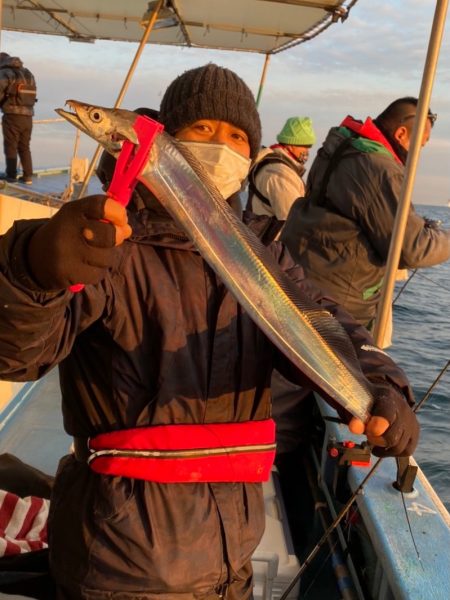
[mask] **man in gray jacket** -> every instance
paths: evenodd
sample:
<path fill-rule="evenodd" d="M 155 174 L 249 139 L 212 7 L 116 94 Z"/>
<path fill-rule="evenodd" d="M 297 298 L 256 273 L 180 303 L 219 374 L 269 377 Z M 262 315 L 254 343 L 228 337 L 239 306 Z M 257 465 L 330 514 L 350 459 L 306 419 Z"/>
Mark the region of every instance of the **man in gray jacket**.
<path fill-rule="evenodd" d="M 36 101 L 36 83 L 33 75 L 23 64 L 20 58 L 11 56 L 3 51 L 0 55 L 0 106 L 3 114 L 2 126 L 6 167 L 5 172 L 0 178 L 9 181 L 16 181 L 17 175 L 17 160 L 19 156 L 23 171 L 23 175 L 18 179 L 22 183 L 31 185 L 33 172 L 30 145 L 32 129 L 32 118 L 34 114 L 34 105 Z"/>
<path fill-rule="evenodd" d="M 305 199 L 299 199 L 293 207 L 281 236 L 296 261 L 302 265 L 308 277 L 325 289 L 361 323 L 370 329 L 375 318 L 398 204 L 417 106 L 417 98 L 406 97 L 395 100 L 374 120 L 368 117 L 364 123 L 348 116 L 339 126 L 331 129 L 310 170 Z M 408 218 L 399 268 L 427 267 L 446 261 L 450 255 L 450 232 L 440 229 L 436 224 L 420 217 L 411 206 Z M 429 111 L 422 146 L 428 141 L 436 116 Z"/>

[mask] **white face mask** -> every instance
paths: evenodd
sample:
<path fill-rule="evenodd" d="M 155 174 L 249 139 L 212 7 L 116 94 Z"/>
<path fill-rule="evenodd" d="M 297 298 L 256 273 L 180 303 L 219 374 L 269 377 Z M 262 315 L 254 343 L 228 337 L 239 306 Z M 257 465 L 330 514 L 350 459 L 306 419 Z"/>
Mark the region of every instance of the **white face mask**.
<path fill-rule="evenodd" d="M 189 149 L 192 153 L 201 163 L 211 180 L 218 189 L 223 197 L 227 199 L 234 193 L 240 190 L 242 183 L 247 176 L 250 168 L 251 160 L 234 151 L 225 144 L 218 144 L 205 142 L 185 141 L 180 142 Z"/>

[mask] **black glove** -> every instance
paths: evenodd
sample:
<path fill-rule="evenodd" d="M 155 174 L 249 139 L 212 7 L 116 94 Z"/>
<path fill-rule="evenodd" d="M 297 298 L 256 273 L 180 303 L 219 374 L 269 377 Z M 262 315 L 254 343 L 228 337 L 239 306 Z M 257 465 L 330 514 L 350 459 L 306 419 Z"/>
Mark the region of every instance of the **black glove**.
<path fill-rule="evenodd" d="M 33 234 L 28 246 L 28 263 L 30 274 L 43 290 L 60 290 L 77 283 L 90 284 L 96 283 L 105 277 L 108 268 L 114 265 L 117 254 L 115 243 L 115 227 L 111 223 L 99 221 L 104 217 L 104 207 L 107 197 L 102 195 L 94 195 L 64 204 L 59 211 Z M 89 229 L 93 235 L 89 241 L 82 233 Z"/>
<path fill-rule="evenodd" d="M 382 436 L 386 443 L 386 447 L 379 446 L 375 446 L 372 451 L 375 456 L 383 457 L 394 456 L 398 457 L 412 455 L 418 443 L 420 426 L 413 410 L 399 390 L 388 384 L 382 384 L 375 387 L 375 400 L 371 412 L 371 416 L 384 417 L 390 424 L 388 428 Z"/>

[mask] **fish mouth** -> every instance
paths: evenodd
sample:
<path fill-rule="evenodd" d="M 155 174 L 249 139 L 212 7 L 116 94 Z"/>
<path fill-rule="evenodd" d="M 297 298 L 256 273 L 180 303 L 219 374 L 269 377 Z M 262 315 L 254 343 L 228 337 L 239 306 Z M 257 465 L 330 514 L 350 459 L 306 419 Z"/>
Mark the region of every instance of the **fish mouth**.
<path fill-rule="evenodd" d="M 61 108 L 58 108 L 54 111 L 84 133 L 92 138 L 92 131 L 89 131 L 79 117 L 77 112 L 69 112 Z M 66 103 L 70 108 L 74 108 L 72 105 L 72 101 L 68 100 Z"/>

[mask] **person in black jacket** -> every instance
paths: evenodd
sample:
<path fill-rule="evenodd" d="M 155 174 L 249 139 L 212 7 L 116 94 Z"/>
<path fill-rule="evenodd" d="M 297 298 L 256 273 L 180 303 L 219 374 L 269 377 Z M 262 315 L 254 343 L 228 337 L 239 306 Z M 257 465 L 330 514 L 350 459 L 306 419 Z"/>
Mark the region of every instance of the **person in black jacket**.
<path fill-rule="evenodd" d="M 363 122 L 347 116 L 340 125 L 330 130 L 311 167 L 307 181 L 306 198 L 297 200 L 293 206 L 280 238 L 287 246 L 295 261 L 302 265 L 308 277 L 326 290 L 362 324 L 370 329 L 374 326 L 393 229 L 405 173 L 406 162 L 417 109 L 417 98 L 405 97 L 394 101 L 373 120 L 369 117 Z M 435 265 L 448 260 L 450 256 L 450 233 L 418 215 L 411 204 L 407 220 L 399 268 L 410 269 Z M 436 116 L 429 110 L 421 146 L 428 142 Z M 391 340 L 385 340 L 383 345 L 388 346 Z"/>
<path fill-rule="evenodd" d="M 6 167 L 4 175 L 0 175 L 0 179 L 5 179 L 13 183 L 17 178 L 17 162 L 19 156 L 22 167 L 23 175 L 19 178 L 19 182 L 31 185 L 33 172 L 31 151 L 30 146 L 32 130 L 32 118 L 34 114 L 34 105 L 36 101 L 36 84 L 33 74 L 23 66 L 23 62 L 17 57 L 12 57 L 3 51 L 0 55 L 0 106 L 3 114 L 2 121 L 2 126 Z"/>
<path fill-rule="evenodd" d="M 265 516 L 261 482 L 268 475 L 274 455 L 274 424 L 271 418 L 270 377 L 274 367 L 300 385 L 310 381 L 268 340 L 160 203 L 145 187 L 127 210 L 107 196 L 91 196 L 65 204 L 51 219 L 19 221 L 0 240 L 0 377 L 9 380 L 33 380 L 59 365 L 65 430 L 74 438 L 74 453 L 61 459 L 52 494 L 49 524 L 50 561 L 59 600 L 108 600 L 112 598 L 150 600 L 249 600 L 252 596 L 252 557 L 264 530 Z M 221 194 L 237 212 L 241 206 L 234 199 L 260 146 L 261 128 L 253 93 L 233 71 L 211 64 L 187 71 L 168 85 L 158 115 L 166 130 L 194 153 Z M 374 348 L 369 333 L 314 286 L 308 283 L 280 242 L 269 246 L 278 264 L 309 298 L 336 316 L 350 335 L 362 369 L 374 386 L 374 405 L 366 425 L 341 411 L 353 430 L 365 433 L 381 455 L 409 455 L 417 444 L 419 428 L 414 412 L 412 392 L 404 372 L 386 355 Z M 244 216 L 254 235 L 264 236 L 268 217 Z M 68 287 L 80 281 L 87 285 L 76 294 Z"/>

